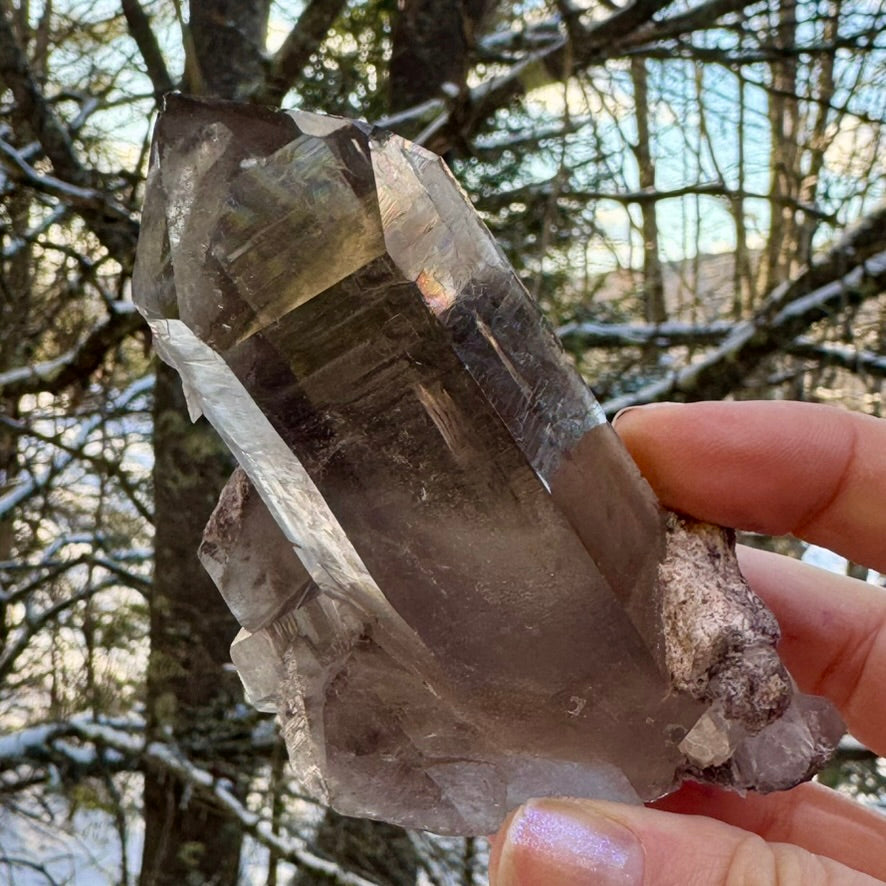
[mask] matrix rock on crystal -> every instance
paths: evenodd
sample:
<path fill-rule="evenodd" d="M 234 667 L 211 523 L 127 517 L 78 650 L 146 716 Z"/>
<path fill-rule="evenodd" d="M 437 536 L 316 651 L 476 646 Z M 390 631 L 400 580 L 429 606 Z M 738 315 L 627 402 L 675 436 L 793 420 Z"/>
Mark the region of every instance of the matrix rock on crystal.
<path fill-rule="evenodd" d="M 536 307 L 440 159 L 392 134 L 343 119 L 172 96 L 157 124 L 135 278 L 136 301 L 151 325 L 158 353 L 180 372 L 194 417 L 205 413 L 240 462 L 206 530 L 200 556 L 242 626 L 231 652 L 252 703 L 278 713 L 293 765 L 308 791 L 343 812 L 451 834 L 489 834 L 513 806 L 534 795 L 568 794 L 637 801 L 662 795 L 687 775 L 741 788 L 780 789 L 807 778 L 832 750 L 843 726 L 827 701 L 798 694 L 775 653 L 778 625 L 739 575 L 729 534 L 667 513 L 660 507 Z"/>

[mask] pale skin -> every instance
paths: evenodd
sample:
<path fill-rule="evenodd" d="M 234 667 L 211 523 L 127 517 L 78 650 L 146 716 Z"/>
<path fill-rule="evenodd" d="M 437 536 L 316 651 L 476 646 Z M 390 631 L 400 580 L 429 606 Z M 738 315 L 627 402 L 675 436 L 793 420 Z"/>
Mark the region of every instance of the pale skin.
<path fill-rule="evenodd" d="M 649 808 L 582 800 L 535 800 L 509 818 L 493 841 L 490 877 L 491 886 L 796 886 L 859 886 L 886 882 L 886 816 L 811 782 L 784 793 L 741 796 L 692 784 Z M 621 414 L 615 427 L 664 504 L 701 519 L 774 535 L 793 534 L 886 574 L 886 421 L 823 406 L 783 402 L 657 404 Z M 765 552 L 741 547 L 738 557 L 747 580 L 774 612 L 782 628 L 781 656 L 803 690 L 829 697 L 838 706 L 852 734 L 877 753 L 886 756 L 886 590 Z"/>

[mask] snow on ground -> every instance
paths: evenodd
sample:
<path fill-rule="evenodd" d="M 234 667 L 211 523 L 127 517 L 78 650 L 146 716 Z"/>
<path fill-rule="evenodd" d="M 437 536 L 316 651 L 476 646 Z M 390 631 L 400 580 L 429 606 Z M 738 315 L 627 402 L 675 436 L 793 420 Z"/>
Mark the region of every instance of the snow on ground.
<path fill-rule="evenodd" d="M 68 818 L 69 805 L 62 797 L 50 798 L 47 806 L 45 790 L 42 803 L 38 804 L 33 797 L 17 795 L 17 814 L 7 808 L 0 807 L 0 882 L 6 886 L 46 886 L 54 883 L 75 886 L 107 886 L 121 882 L 121 856 L 120 841 L 110 815 L 97 808 L 82 808 Z M 127 858 L 130 882 L 139 869 L 143 835 L 140 827 L 133 827 L 127 837 Z M 136 786 L 134 777 L 130 790 L 140 792 L 140 783 Z"/>

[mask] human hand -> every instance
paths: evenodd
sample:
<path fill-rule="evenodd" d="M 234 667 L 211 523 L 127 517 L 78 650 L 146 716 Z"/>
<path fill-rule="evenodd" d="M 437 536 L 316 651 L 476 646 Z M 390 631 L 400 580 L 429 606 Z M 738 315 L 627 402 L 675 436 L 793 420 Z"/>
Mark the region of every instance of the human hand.
<path fill-rule="evenodd" d="M 508 819 L 493 842 L 490 876 L 492 886 L 718 886 L 732 883 L 759 886 L 856 886 L 886 882 L 886 817 L 812 782 L 783 793 L 745 796 L 691 783 L 648 808 L 597 801 L 558 799 L 532 800 Z M 707 521 L 776 535 L 791 533 L 886 573 L 886 422 L 824 406 L 785 402 L 661 404 L 624 412 L 615 427 L 664 505 Z M 740 547 L 739 557 L 746 579 L 774 612 L 782 628 L 781 656 L 803 691 L 829 696 L 839 708 L 851 732 L 874 751 L 886 756 L 886 591 L 767 552 Z"/>

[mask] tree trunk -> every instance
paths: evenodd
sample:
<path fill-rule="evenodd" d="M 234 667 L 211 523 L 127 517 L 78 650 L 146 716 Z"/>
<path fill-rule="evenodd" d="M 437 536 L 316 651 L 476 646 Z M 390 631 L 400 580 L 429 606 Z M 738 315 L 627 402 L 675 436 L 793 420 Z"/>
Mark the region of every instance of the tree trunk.
<path fill-rule="evenodd" d="M 241 694 L 237 678 L 224 666 L 229 660 L 228 646 L 236 631 L 235 621 L 195 555 L 204 526 L 231 467 L 229 455 L 207 423 L 190 424 L 179 379 L 169 367 L 158 363 L 154 399 L 154 430 L 155 570 L 150 602 L 151 649 L 147 685 L 148 736 L 181 742 L 193 760 L 200 761 L 201 748 L 194 746 L 203 738 L 202 756 L 211 757 L 213 743 L 229 730 L 225 725 L 232 707 Z M 238 883 L 242 834 L 238 823 L 215 808 L 199 801 L 182 781 L 166 772 L 149 770 L 145 773 L 144 794 L 145 839 L 140 886 L 209 883 L 221 885 Z"/>
<path fill-rule="evenodd" d="M 151 651 L 148 671 L 147 706 L 149 735 L 181 741 L 192 760 L 208 759 L 220 741 L 231 736 L 231 708 L 243 696 L 237 678 L 229 669 L 229 646 L 238 626 L 196 556 L 204 525 L 233 466 L 229 453 L 206 422 L 190 423 L 178 376 L 165 365 L 158 364 L 154 408 L 155 573 L 151 601 Z M 238 822 L 215 807 L 197 800 L 183 780 L 166 773 L 149 770 L 145 774 L 144 797 L 145 837 L 140 886 L 193 883 L 232 886 L 238 882 L 243 831 Z M 186 41 L 186 86 L 191 92 L 243 100 L 260 92 L 265 72 L 263 57 L 269 2 L 245 3 L 240 0 L 203 0 L 192 6 Z M 238 772 L 221 773 L 237 785 Z"/>
<path fill-rule="evenodd" d="M 0 372 L 28 363 L 32 358 L 34 336 L 29 328 L 32 309 L 31 302 L 31 281 L 32 253 L 31 246 L 27 243 L 0 268 Z M 18 434 L 10 427 L 0 423 L 0 498 L 16 485 L 20 469 Z M 6 237 L 0 237 L 0 248 L 9 245 L 26 235 L 32 204 L 30 194 L 20 192 L 7 198 L 6 206 L 10 221 L 8 241 Z M 0 515 L 0 561 L 11 561 L 15 547 L 14 517 L 12 511 L 5 516 Z M 19 396 L 0 395 L 0 415 L 12 421 L 19 419 Z M 0 594 L 0 655 L 5 650 L 10 621 L 6 613 L 7 601 L 5 595 Z"/>
<path fill-rule="evenodd" d="M 317 832 L 315 848 L 333 859 L 344 868 L 383 886 L 414 886 L 418 877 L 419 863 L 417 851 L 407 832 L 399 827 L 382 822 L 343 816 L 328 810 Z M 295 886 L 330 886 L 337 881 L 321 874 L 304 871 L 298 876 Z"/>
<path fill-rule="evenodd" d="M 433 98 L 452 98 L 464 92 L 475 31 L 482 20 L 494 8 L 496 0 L 403 0 L 398 6 L 398 12 L 393 22 L 392 51 L 390 66 L 390 110 L 394 112 L 413 107 Z M 413 129 L 400 128 L 400 134 L 412 138 L 417 137 L 424 123 L 419 122 Z M 457 132 L 460 121 L 453 120 Z"/>
<path fill-rule="evenodd" d="M 659 242 L 656 211 L 657 201 L 649 201 L 641 203 L 643 248 L 643 277 L 644 311 L 646 321 L 650 323 L 662 323 L 667 319 L 661 262 L 659 256 Z M 637 140 L 633 150 L 638 166 L 640 191 L 652 191 L 655 187 L 655 167 L 651 150 L 648 114 L 648 87 L 645 61 L 637 58 L 631 58 L 631 73 L 634 91 L 637 127 Z"/>
<path fill-rule="evenodd" d="M 798 236 L 795 205 L 798 198 L 798 168 L 799 103 L 797 97 L 797 62 L 795 57 L 787 55 L 771 63 L 772 89 L 768 97 L 771 146 L 770 161 L 770 209 L 771 221 L 765 256 L 763 292 L 768 292 L 788 278 L 801 263 L 797 260 Z M 796 45 L 796 0 L 782 0 L 774 13 L 776 20 L 773 28 L 772 47 L 775 51 Z"/>
<path fill-rule="evenodd" d="M 801 173 L 801 180 L 799 188 L 799 198 L 802 204 L 812 206 L 818 201 L 821 174 L 825 164 L 825 154 L 830 144 L 829 134 L 833 101 L 836 87 L 835 78 L 836 49 L 821 54 L 817 68 L 817 75 L 814 87 L 817 101 L 814 109 L 809 112 L 812 119 L 808 129 L 808 159 L 805 174 Z M 801 264 L 808 264 L 813 258 L 813 241 L 820 220 L 814 213 L 803 212 L 798 228 L 798 259 Z M 825 45 L 837 43 L 841 10 L 841 0 L 835 0 L 829 4 L 822 30 L 822 41 Z"/>
<path fill-rule="evenodd" d="M 733 295 L 732 318 L 740 321 L 745 315 L 745 311 L 753 311 L 756 301 L 756 271 L 750 254 L 743 193 L 746 189 L 746 84 L 740 79 L 738 84 L 739 96 L 737 146 L 738 151 L 737 164 L 738 186 L 739 196 L 731 201 L 730 205 L 734 220 L 736 241 L 733 275 Z"/>

